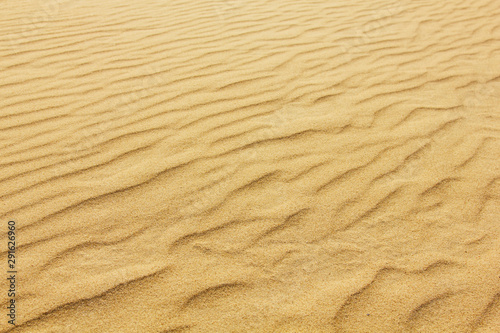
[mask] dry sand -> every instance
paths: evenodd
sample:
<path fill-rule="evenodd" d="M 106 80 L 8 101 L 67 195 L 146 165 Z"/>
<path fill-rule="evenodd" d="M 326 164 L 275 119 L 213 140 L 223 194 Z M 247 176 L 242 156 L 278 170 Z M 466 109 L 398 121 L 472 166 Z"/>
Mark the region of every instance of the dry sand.
<path fill-rule="evenodd" d="M 173 0 L 132 1 L 56 0 L 36 1 L 6 0 L 1 3 L 0 78 L 0 209 L 2 228 L 2 266 L 7 271 L 7 221 L 17 222 L 16 327 L 7 323 L 8 286 L 3 277 L 1 332 L 487 332 L 500 332 L 500 2 L 496 0 L 394 1 L 289 0 L 217 1 Z"/>

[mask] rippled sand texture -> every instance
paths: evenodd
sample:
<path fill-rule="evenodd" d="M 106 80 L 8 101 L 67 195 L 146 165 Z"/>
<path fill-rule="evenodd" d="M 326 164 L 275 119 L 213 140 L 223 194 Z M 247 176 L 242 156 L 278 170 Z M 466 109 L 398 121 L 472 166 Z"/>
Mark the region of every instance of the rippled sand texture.
<path fill-rule="evenodd" d="M 6 259 L 6 222 L 14 219 L 18 227 L 18 325 L 13 329 L 2 314 L 1 332 L 500 332 L 500 2 L 496 0 L 394 1 L 305 1 L 293 0 L 213 1 L 175 0 L 134 1 L 54 0 L 38 2 L 6 0 L 2 4 L 0 66 L 0 139 L 0 211 L 2 223 L 2 266 Z M 3 309 L 7 303 L 6 282 L 0 294 Z"/>

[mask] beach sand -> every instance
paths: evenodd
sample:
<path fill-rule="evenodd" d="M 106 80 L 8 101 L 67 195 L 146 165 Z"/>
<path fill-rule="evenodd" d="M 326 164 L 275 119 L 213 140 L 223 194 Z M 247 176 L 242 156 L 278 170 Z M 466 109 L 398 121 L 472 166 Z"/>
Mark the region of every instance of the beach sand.
<path fill-rule="evenodd" d="M 238 1 L 150 0 L 143 1 L 7 0 L 1 3 L 0 34 L 0 204 L 2 247 L 1 332 L 456 332 L 500 332 L 500 2 L 496 0 L 395 1 L 271 0 Z M 15 222 L 15 327 L 8 322 L 8 225 Z"/>

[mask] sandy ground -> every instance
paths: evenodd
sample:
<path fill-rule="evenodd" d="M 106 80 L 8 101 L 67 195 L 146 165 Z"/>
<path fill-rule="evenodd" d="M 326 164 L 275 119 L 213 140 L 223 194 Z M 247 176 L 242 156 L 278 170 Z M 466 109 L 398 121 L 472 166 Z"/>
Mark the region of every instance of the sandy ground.
<path fill-rule="evenodd" d="M 218 1 L 170 0 L 133 1 L 57 0 L 38 1 L 1 1 L 0 36 L 0 164 L 1 266 L 7 271 L 7 221 L 17 222 L 16 326 L 7 323 L 8 282 L 1 283 L 1 332 L 483 332 L 500 332 L 500 2 L 496 0 L 395 1 L 289 0 Z"/>

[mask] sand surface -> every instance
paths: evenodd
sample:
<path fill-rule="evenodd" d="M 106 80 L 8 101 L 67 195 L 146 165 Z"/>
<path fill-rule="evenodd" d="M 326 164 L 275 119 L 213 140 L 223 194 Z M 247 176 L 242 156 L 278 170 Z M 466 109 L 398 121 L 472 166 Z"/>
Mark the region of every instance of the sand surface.
<path fill-rule="evenodd" d="M 7 282 L 2 283 L 0 332 L 500 332 L 500 2 L 496 0 L 403 0 L 349 1 L 263 0 L 241 1 L 150 0 L 142 1 L 48 0 L 44 1 L 6 0 L 0 4 L 0 162 L 1 268 L 7 271 L 7 221 L 17 222 L 17 326 L 7 324 Z"/>

